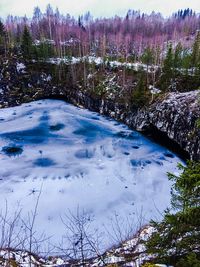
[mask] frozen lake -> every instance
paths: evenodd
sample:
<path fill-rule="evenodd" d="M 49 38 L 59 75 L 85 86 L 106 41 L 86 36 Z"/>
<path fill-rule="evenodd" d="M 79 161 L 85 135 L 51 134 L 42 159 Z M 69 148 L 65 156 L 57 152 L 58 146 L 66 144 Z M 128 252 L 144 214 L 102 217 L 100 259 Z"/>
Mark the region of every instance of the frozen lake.
<path fill-rule="evenodd" d="M 90 216 L 93 229 L 98 228 L 105 236 L 104 247 L 113 243 L 106 231 L 113 232 L 112 225 L 113 218 L 128 218 L 136 224 L 140 221 L 145 224 L 150 219 L 160 218 L 160 214 L 170 203 L 170 183 L 167 178 L 166 172 L 178 172 L 176 167 L 180 159 L 165 148 L 152 142 L 138 133 L 121 124 L 92 112 L 75 107 L 62 101 L 54 100 L 42 100 L 19 106 L 0 110 L 0 193 L 1 197 L 0 208 L 4 210 L 6 201 L 9 211 L 13 212 L 20 208 L 24 217 L 34 208 L 39 194 L 41 190 L 35 227 L 38 232 L 46 231 L 47 236 L 52 236 L 51 243 L 58 243 L 66 229 L 61 219 L 68 212 L 76 213 L 77 209 L 85 211 Z"/>

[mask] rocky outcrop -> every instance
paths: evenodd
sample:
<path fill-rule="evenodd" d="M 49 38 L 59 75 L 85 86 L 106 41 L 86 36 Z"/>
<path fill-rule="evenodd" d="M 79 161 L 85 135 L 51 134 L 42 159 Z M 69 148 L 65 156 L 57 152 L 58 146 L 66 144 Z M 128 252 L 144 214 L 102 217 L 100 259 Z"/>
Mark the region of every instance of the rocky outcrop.
<path fill-rule="evenodd" d="M 196 160 L 200 160 L 200 130 L 197 126 L 197 122 L 200 117 L 199 91 L 193 91 L 185 93 L 171 93 L 163 95 L 146 108 L 138 109 L 122 104 L 117 101 L 92 95 L 85 90 L 73 86 L 70 82 L 66 83 L 58 83 L 54 81 L 52 73 L 49 71 L 47 66 L 45 71 L 38 70 L 33 72 L 24 65 L 16 61 L 11 64 L 7 64 L 0 69 L 0 107 L 8 107 L 18 105 L 22 103 L 45 98 L 60 98 L 76 105 L 82 106 L 89 109 L 111 117 L 126 124 L 132 128 L 142 132 L 150 133 L 152 137 L 162 139 L 168 142 L 172 140 L 174 145 L 178 146 L 183 151 L 187 152 L 190 158 Z"/>
<path fill-rule="evenodd" d="M 181 148 L 189 154 L 191 159 L 200 160 L 200 128 L 198 128 L 198 120 L 200 117 L 200 91 L 196 90 L 197 91 L 193 91 L 185 93 L 171 93 L 167 95 L 162 99 L 159 99 L 154 103 L 146 110 L 138 111 L 135 117 L 135 128 L 142 131 L 146 129 L 152 130 L 156 129 L 163 133 L 172 140 L 176 142 Z"/>
<path fill-rule="evenodd" d="M 147 107 L 140 109 L 126 111 L 125 107 L 115 104 L 114 107 L 105 101 L 102 101 L 99 111 L 103 114 L 107 114 L 112 117 L 123 122 L 132 128 L 142 132 L 150 134 L 153 139 L 159 138 L 162 143 L 166 143 L 167 139 L 172 141 L 171 146 L 172 149 L 176 150 L 180 148 L 184 154 L 183 157 L 195 160 L 200 160 L 200 129 L 198 126 L 198 120 L 200 117 L 200 90 L 183 93 L 171 93 L 164 95 Z"/>

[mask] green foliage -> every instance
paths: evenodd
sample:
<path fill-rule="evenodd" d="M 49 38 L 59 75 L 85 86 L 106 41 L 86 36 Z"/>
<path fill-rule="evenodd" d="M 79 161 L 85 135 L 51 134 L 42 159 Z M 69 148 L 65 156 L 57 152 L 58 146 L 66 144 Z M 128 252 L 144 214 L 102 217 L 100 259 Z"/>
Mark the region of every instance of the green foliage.
<path fill-rule="evenodd" d="M 40 45 L 36 46 L 35 47 L 35 57 L 39 59 L 47 59 L 55 56 L 54 50 L 51 44 L 50 44 L 43 42 Z"/>
<path fill-rule="evenodd" d="M 188 74 L 188 70 L 191 66 L 191 54 L 189 50 L 185 48 L 184 50 L 183 48 L 182 55 L 182 66 L 185 70 L 185 74 Z"/>
<path fill-rule="evenodd" d="M 31 59 L 33 55 L 33 49 L 32 38 L 30 33 L 26 25 L 24 28 L 24 29 L 22 37 L 21 50 L 22 48 L 23 57 L 26 59 Z"/>
<path fill-rule="evenodd" d="M 200 267 L 200 259 L 198 259 L 196 254 L 194 253 L 190 253 L 190 255 L 189 253 L 185 259 L 182 259 L 178 262 L 177 267 Z"/>
<path fill-rule="evenodd" d="M 4 24 L 3 25 L 2 21 L 0 21 L 0 37 L 3 37 L 5 35 L 5 31 Z"/>
<path fill-rule="evenodd" d="M 172 77 L 173 72 L 172 67 L 173 69 L 173 64 L 174 60 L 173 53 L 172 45 L 171 42 L 168 46 L 167 54 L 163 64 L 163 71 L 167 76 Z"/>
<path fill-rule="evenodd" d="M 4 25 L 0 20 L 0 46 L 2 46 L 2 48 L 5 44 L 5 37 L 6 33 Z"/>
<path fill-rule="evenodd" d="M 172 43 L 168 44 L 167 52 L 165 57 L 163 63 L 162 71 L 160 79 L 157 81 L 157 85 L 160 89 L 164 91 L 169 90 L 179 90 L 180 87 L 186 90 L 190 86 L 191 82 L 197 89 L 200 82 L 199 73 L 200 75 L 200 32 L 198 32 L 195 39 L 192 49 L 183 48 L 180 42 L 173 51 Z M 190 79 L 189 84 L 183 81 Z"/>
<path fill-rule="evenodd" d="M 141 72 L 138 83 L 136 87 L 132 93 L 131 100 L 131 104 L 136 107 L 141 107 L 147 104 L 149 100 L 150 96 L 150 94 L 147 88 L 146 80 L 146 76 L 144 72 Z"/>
<path fill-rule="evenodd" d="M 171 179 L 174 183 L 172 190 L 172 207 L 175 209 L 182 210 L 183 213 L 186 212 L 192 208 L 199 207 L 200 205 L 200 163 L 198 164 L 194 162 L 188 162 L 187 167 L 184 166 L 180 164 L 178 166 L 182 173 L 179 177 L 173 174 L 168 174 L 170 181 Z"/>
<path fill-rule="evenodd" d="M 193 253 L 199 261 L 200 255 L 200 242 L 199 244 L 200 236 L 200 162 L 188 162 L 186 166 L 179 164 L 179 169 L 183 172 L 178 176 L 169 173 L 169 179 L 174 182 L 172 189 L 172 208 L 176 213 L 167 210 L 161 223 L 153 222 L 151 224 L 155 227 L 156 231 L 147 242 L 147 246 L 148 252 L 156 254 L 160 261 L 179 267 L 180 260 L 184 261 L 184 260 L 188 261 Z"/>
<path fill-rule="evenodd" d="M 121 63 L 125 63 L 126 61 L 125 57 L 121 57 L 123 56 L 119 57 L 118 56 L 118 61 Z"/>
<path fill-rule="evenodd" d="M 143 267 L 156 267 L 156 265 L 152 263 L 145 263 L 145 264 L 141 266 Z"/>
<path fill-rule="evenodd" d="M 136 62 L 137 58 L 137 54 L 133 52 L 128 56 L 128 59 L 127 57 L 128 62 L 132 62 L 132 63 Z"/>
<path fill-rule="evenodd" d="M 95 93 L 97 96 L 101 96 L 101 97 L 106 93 L 106 89 L 104 84 L 103 83 L 99 83 L 95 88 Z"/>
<path fill-rule="evenodd" d="M 182 66 L 182 55 L 183 49 L 181 43 L 178 43 L 178 44 L 175 49 L 174 57 L 174 61 L 173 66 L 176 71 L 177 68 L 181 68 Z"/>
<path fill-rule="evenodd" d="M 193 46 L 193 48 L 191 58 L 191 62 L 192 66 L 198 69 L 200 68 L 200 31 L 198 31 L 198 32 L 195 39 Z"/>
<path fill-rule="evenodd" d="M 199 75 L 200 73 L 200 31 L 198 31 L 193 45 L 191 59 L 192 67 L 196 68 L 195 69 L 195 74 Z"/>
<path fill-rule="evenodd" d="M 174 58 L 172 46 L 171 42 L 168 46 L 168 48 L 166 56 L 163 63 L 162 73 L 163 71 L 160 81 L 160 89 L 165 91 L 166 90 L 168 89 L 171 84 L 172 80 L 174 77 L 174 73 L 173 69 L 174 65 Z"/>
<path fill-rule="evenodd" d="M 200 120 L 199 118 L 196 122 L 196 127 L 200 129 Z"/>
<path fill-rule="evenodd" d="M 154 49 L 152 49 L 149 47 L 147 47 L 144 51 L 144 52 L 141 57 L 141 60 L 143 63 L 148 65 L 153 64 L 154 60 L 154 54 L 155 54 L 153 50 Z"/>

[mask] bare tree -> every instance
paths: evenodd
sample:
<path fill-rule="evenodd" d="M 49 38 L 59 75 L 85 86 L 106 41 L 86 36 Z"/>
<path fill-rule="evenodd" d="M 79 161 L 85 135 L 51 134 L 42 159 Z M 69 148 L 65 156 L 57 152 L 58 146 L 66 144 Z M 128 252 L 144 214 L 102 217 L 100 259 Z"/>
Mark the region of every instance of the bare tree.
<path fill-rule="evenodd" d="M 119 245 L 123 243 L 125 241 L 131 239 L 134 235 L 136 233 L 141 229 L 144 224 L 145 218 L 143 214 L 143 209 L 141 208 L 140 212 L 137 212 L 137 211 L 132 214 L 126 216 L 122 216 L 116 212 L 109 218 L 108 227 L 104 223 L 104 227 L 108 235 L 112 241 L 114 245 Z"/>
<path fill-rule="evenodd" d="M 62 242 L 59 247 L 62 252 L 69 258 L 76 261 L 80 262 L 81 266 L 85 266 L 88 260 L 95 256 L 96 257 L 101 257 L 101 251 L 100 247 L 101 241 L 101 235 L 97 229 L 92 229 L 91 224 L 93 220 L 93 216 L 89 213 L 82 210 L 78 207 L 75 214 L 70 211 L 66 214 L 65 214 L 64 218 L 61 218 L 64 225 L 66 229 L 66 234 L 62 237 Z"/>
<path fill-rule="evenodd" d="M 8 263 L 10 262 L 10 251 L 18 249 L 22 244 L 24 242 L 23 237 L 22 230 L 20 226 L 20 222 L 21 222 L 20 218 L 21 210 L 17 210 L 13 215 L 10 215 L 8 209 L 7 201 L 6 200 L 5 209 L 5 210 L 0 212 L 0 230 L 1 228 L 0 235 L 0 251 L 4 250 L 5 252 Z"/>
<path fill-rule="evenodd" d="M 33 211 L 29 212 L 28 211 L 27 219 L 21 219 L 22 223 L 22 227 L 24 232 L 24 238 L 25 242 L 23 244 L 23 250 L 28 250 L 29 254 L 29 266 L 31 267 L 32 265 L 32 255 L 35 254 L 37 255 L 41 253 L 42 249 L 42 247 L 48 240 L 49 242 L 50 237 L 46 237 L 44 233 L 38 234 L 38 233 L 35 228 L 36 221 L 38 213 L 38 208 L 43 185 L 41 185 L 41 187 L 39 191 Z"/>

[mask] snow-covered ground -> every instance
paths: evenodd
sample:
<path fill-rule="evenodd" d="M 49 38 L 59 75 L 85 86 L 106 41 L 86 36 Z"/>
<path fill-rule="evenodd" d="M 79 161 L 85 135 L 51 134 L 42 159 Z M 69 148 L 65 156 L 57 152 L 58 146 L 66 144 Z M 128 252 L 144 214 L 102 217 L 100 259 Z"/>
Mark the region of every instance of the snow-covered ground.
<path fill-rule="evenodd" d="M 114 61 L 105 59 L 105 61 L 102 57 L 90 56 L 86 56 L 82 57 L 71 57 L 55 58 L 51 58 L 47 60 L 47 62 L 52 64 L 56 64 L 58 65 L 62 63 L 69 64 L 77 64 L 85 61 L 91 64 L 100 65 L 104 63 L 104 64 L 108 65 L 112 68 L 117 68 L 124 67 L 128 69 L 132 69 L 136 71 L 138 71 L 142 69 L 146 71 L 148 70 L 149 73 L 156 71 L 159 67 L 160 66 L 152 65 L 147 67 L 147 65 L 140 62 L 134 62 L 136 63 L 130 62 L 122 62 L 115 60 Z"/>
<path fill-rule="evenodd" d="M 45 232 L 47 236 L 51 236 L 51 243 L 57 244 L 66 230 L 61 218 L 68 212 L 76 213 L 78 208 L 85 211 L 90 219 L 92 229 L 98 228 L 102 232 L 103 240 L 103 249 L 113 244 L 113 223 L 119 218 L 118 223 L 124 218 L 136 226 L 140 223 L 145 223 L 152 219 L 159 219 L 163 210 L 170 204 L 170 183 L 167 178 L 166 172 L 178 172 L 176 167 L 180 159 L 165 148 L 155 144 L 138 133 L 129 129 L 124 125 L 93 112 L 81 109 L 57 100 L 41 100 L 13 108 L 9 108 L 0 110 L 0 192 L 1 198 L 0 209 L 4 209 L 7 201 L 8 211 L 13 212 L 20 208 L 24 217 L 35 207 L 38 196 L 41 192 L 35 225 L 37 232 Z"/>
<path fill-rule="evenodd" d="M 110 67 L 111 68 L 122 68 L 131 69 L 137 72 L 137 71 L 141 70 L 145 71 L 149 73 L 155 73 L 162 66 L 152 64 L 148 65 L 141 62 L 142 61 L 136 62 L 127 62 L 129 61 L 122 62 L 117 60 L 113 60 L 105 59 L 101 57 L 91 56 L 84 56 L 82 57 L 68 57 L 58 58 L 60 57 L 54 58 L 50 58 L 46 61 L 49 63 L 58 65 L 62 63 L 69 65 L 70 64 L 77 64 L 81 62 L 87 62 L 91 64 L 95 64 L 97 66 L 104 64 Z M 195 66 L 194 68 L 188 68 L 190 69 L 184 68 L 177 68 L 176 71 L 181 72 L 179 73 L 184 74 L 186 73 L 191 76 L 195 75 L 196 71 L 196 70 Z"/>
<path fill-rule="evenodd" d="M 151 262 L 155 257 L 155 255 L 151 255 L 146 253 L 146 249 L 143 243 L 150 236 L 154 230 L 152 227 L 147 226 L 139 231 L 136 236 L 129 240 L 121 244 L 120 247 L 109 250 L 101 256 L 95 257 L 87 260 L 85 266 L 89 266 L 94 267 L 111 265 L 133 267 L 139 267 L 143 266 L 144 262 Z M 2 249 L 0 251 L 0 263 L 2 267 L 7 267 L 9 259 L 13 259 L 17 266 L 24 267 L 29 267 L 31 262 L 31 267 L 36 267 L 40 266 L 47 267 L 79 266 L 83 266 L 82 265 L 81 261 L 71 262 L 63 258 L 59 257 L 44 258 L 40 258 L 25 251 L 10 251 Z M 162 267 L 174 267 L 169 265 L 161 264 L 155 264 L 155 266 Z"/>

